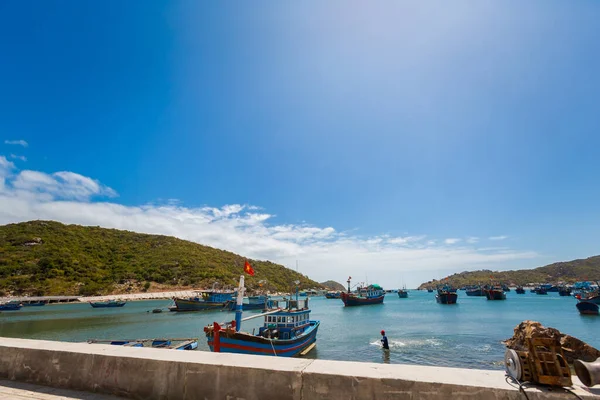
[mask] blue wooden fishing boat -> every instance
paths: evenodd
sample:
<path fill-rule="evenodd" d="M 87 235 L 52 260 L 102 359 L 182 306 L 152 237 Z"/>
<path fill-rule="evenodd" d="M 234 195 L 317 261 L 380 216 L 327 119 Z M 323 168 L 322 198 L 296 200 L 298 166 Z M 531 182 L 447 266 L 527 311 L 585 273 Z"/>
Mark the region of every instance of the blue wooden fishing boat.
<path fill-rule="evenodd" d="M 263 310 L 268 308 L 268 304 L 269 300 L 268 296 L 262 295 L 257 296 L 250 296 L 247 298 L 247 302 L 242 303 L 242 307 L 244 311 L 249 310 Z M 230 300 L 226 302 L 224 308 L 230 311 L 236 311 L 236 301 Z"/>
<path fill-rule="evenodd" d="M 104 344 L 117 345 L 127 347 L 141 347 L 160 348 L 178 350 L 195 350 L 198 346 L 198 339 L 194 338 L 181 338 L 174 339 L 161 338 L 157 339 L 149 339 L 117 340 L 103 340 L 94 339 L 88 340 L 88 343 L 93 344 Z"/>
<path fill-rule="evenodd" d="M 325 297 L 328 299 L 340 299 L 341 297 L 341 292 L 339 291 L 330 291 L 325 293 Z"/>
<path fill-rule="evenodd" d="M 485 295 L 488 301 L 489 300 L 504 300 L 506 299 L 506 295 L 504 291 L 501 286 L 490 286 L 484 290 Z"/>
<path fill-rule="evenodd" d="M 408 298 L 408 290 L 407 292 L 406 288 L 402 288 L 404 289 L 399 289 L 397 293 L 398 293 L 399 298 Z"/>
<path fill-rule="evenodd" d="M 0 311 L 16 311 L 21 309 L 22 308 L 22 304 L 18 302 L 14 301 L 10 301 L 2 304 L 0 304 Z"/>
<path fill-rule="evenodd" d="M 242 299 L 244 287 L 244 277 L 241 276 L 236 312 L 236 320 L 226 323 L 214 323 L 205 327 L 204 330 L 210 350 L 214 352 L 221 352 L 288 357 L 307 354 L 315 345 L 317 332 L 321 321 L 310 320 L 309 298 L 298 300 L 298 292 L 296 292 L 296 300 L 281 301 L 282 308 L 275 308 L 264 313 L 242 319 Z M 243 321 L 257 317 L 264 317 L 264 322 L 256 334 L 252 333 L 241 332 L 241 325 Z"/>
<path fill-rule="evenodd" d="M 515 291 L 516 291 L 516 294 L 525 294 L 525 290 L 522 286 L 518 286 Z"/>
<path fill-rule="evenodd" d="M 173 298 L 175 305 L 169 308 L 170 311 L 182 312 L 193 311 L 218 310 L 224 307 L 226 303 L 232 300 L 235 293 L 232 291 L 210 291 L 208 292 L 203 292 L 201 296 L 186 299 L 180 298 Z"/>
<path fill-rule="evenodd" d="M 350 277 L 347 282 L 348 284 L 348 291 L 341 293 L 340 297 L 346 307 L 351 306 L 355 306 L 379 304 L 383 303 L 385 293 L 381 286 L 374 284 L 369 285 L 366 287 L 358 287 L 356 293 L 351 293 L 350 282 Z"/>
<path fill-rule="evenodd" d="M 122 307 L 127 303 L 124 301 L 108 300 L 110 301 L 98 302 L 90 302 L 90 305 L 94 308 L 113 308 Z"/>
<path fill-rule="evenodd" d="M 440 304 L 456 304 L 457 302 L 458 295 L 456 292 L 456 290 L 452 291 L 452 288 L 446 285 L 438 288 L 436 296 L 436 302 Z"/>
<path fill-rule="evenodd" d="M 428 289 L 427 287 L 427 291 L 430 293 L 432 293 L 434 291 L 433 288 L 429 287 Z"/>

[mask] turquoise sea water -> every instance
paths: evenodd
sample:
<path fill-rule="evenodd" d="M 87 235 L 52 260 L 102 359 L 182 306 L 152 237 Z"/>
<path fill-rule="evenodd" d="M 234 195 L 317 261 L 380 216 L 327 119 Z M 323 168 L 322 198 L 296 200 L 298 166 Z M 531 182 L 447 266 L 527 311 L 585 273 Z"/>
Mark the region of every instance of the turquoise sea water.
<path fill-rule="evenodd" d="M 600 347 L 600 316 L 580 316 L 575 307 L 576 300 L 571 297 L 559 297 L 556 292 L 544 296 L 528 293 L 521 296 L 509 291 L 506 301 L 488 301 L 482 297 L 467 297 L 464 291 L 459 291 L 458 305 L 441 305 L 436 303 L 434 294 L 423 291 L 410 291 L 408 299 L 399 299 L 396 293 L 386 295 L 384 304 L 368 306 L 345 308 L 340 299 L 311 298 L 312 319 L 321 320 L 316 349 L 309 354 L 310 358 L 449 366 L 486 369 L 501 369 L 505 347 L 499 342 L 512 336 L 514 327 L 525 319 L 535 320 L 585 341 L 596 348 Z M 234 312 L 171 313 L 152 314 L 146 311 L 171 305 L 170 300 L 131 302 L 119 309 L 93 309 L 87 304 L 50 305 L 43 307 L 25 307 L 19 311 L 0 313 L 0 336 L 69 341 L 85 341 L 91 338 L 126 339 L 164 337 L 200 337 L 199 351 L 209 351 L 202 331 L 204 325 L 234 319 Z M 385 352 L 379 347 L 380 329 L 385 329 L 390 343 L 390 352 Z M 244 323 L 243 330 L 250 331 L 260 325 L 261 318 Z"/>

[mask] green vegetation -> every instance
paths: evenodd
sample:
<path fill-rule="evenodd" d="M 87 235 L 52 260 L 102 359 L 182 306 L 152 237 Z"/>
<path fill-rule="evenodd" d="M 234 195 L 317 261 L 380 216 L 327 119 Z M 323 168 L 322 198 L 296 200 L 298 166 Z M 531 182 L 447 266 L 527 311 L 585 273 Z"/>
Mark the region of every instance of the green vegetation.
<path fill-rule="evenodd" d="M 22 295 L 90 295 L 159 290 L 172 290 L 185 287 L 202 288 L 211 287 L 214 282 L 218 282 L 220 287 L 236 287 L 239 276 L 243 273 L 244 257 L 225 251 L 168 236 L 142 234 L 119 230 L 63 224 L 51 221 L 32 221 L 23 223 L 0 226 L 0 291 L 7 294 Z M 318 288 L 322 285 L 292 270 L 268 261 L 249 260 L 255 271 L 255 276 L 246 276 L 246 286 L 251 290 L 260 288 L 265 290 L 290 292 L 293 281 L 300 280 L 300 288 Z"/>
<path fill-rule="evenodd" d="M 600 280 L 600 256 L 596 256 L 585 259 L 580 259 L 571 261 L 554 263 L 549 265 L 533 269 L 506 271 L 496 271 L 484 270 L 468 272 L 463 272 L 449 276 L 440 280 L 434 280 L 421 284 L 419 288 L 435 287 L 435 286 L 446 282 L 456 287 L 489 283 L 491 279 L 492 281 L 515 286 L 539 283 L 573 283 L 579 281 L 595 281 Z"/>
<path fill-rule="evenodd" d="M 327 280 L 329 281 L 321 282 L 320 284 L 330 290 L 335 291 L 345 291 L 346 289 L 343 285 L 337 282 L 332 280 Z"/>

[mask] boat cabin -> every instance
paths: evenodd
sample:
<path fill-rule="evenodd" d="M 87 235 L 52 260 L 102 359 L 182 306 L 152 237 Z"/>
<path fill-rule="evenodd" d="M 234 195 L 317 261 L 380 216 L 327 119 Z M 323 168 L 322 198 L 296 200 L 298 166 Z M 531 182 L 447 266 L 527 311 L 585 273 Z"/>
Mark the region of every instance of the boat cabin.
<path fill-rule="evenodd" d="M 385 292 L 382 287 L 376 284 L 375 284 L 360 288 L 359 287 L 358 291 L 360 295 L 364 297 L 369 298 L 379 297 L 385 294 Z"/>
<path fill-rule="evenodd" d="M 287 302 L 289 307 L 264 316 L 264 322 L 263 326 L 259 328 L 259 336 L 276 339 L 284 340 L 293 339 L 303 333 L 305 329 L 310 326 L 310 310 L 308 307 L 308 300 L 292 300 Z"/>
<path fill-rule="evenodd" d="M 225 302 L 233 300 L 233 299 L 235 292 L 203 292 L 202 295 L 202 300 L 206 302 L 225 303 Z M 197 300 L 198 301 L 200 299 L 196 298 L 191 300 Z"/>

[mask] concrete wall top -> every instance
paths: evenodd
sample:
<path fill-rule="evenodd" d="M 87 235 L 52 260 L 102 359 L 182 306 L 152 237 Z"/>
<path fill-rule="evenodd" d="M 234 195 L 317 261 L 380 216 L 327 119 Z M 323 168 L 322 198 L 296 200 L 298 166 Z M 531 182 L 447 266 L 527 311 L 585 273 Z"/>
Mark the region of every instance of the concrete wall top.
<path fill-rule="evenodd" d="M 503 371 L 496 371 L 394 364 L 384 364 L 212 353 L 201 351 L 180 351 L 95 344 L 58 342 L 9 338 L 0 338 L 0 377 L 66 388 L 93 391 L 139 399 L 228 399 L 235 398 L 248 400 L 287 399 L 335 400 L 362 399 L 388 400 L 402 398 L 432 400 L 453 398 L 460 399 L 496 399 L 515 400 L 525 398 L 516 385 L 508 382 Z M 574 395 L 561 389 L 549 389 L 527 385 L 528 399 L 573 399 Z M 572 390 L 583 399 L 600 399 L 600 389 L 584 387 L 574 375 Z"/>

